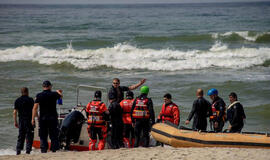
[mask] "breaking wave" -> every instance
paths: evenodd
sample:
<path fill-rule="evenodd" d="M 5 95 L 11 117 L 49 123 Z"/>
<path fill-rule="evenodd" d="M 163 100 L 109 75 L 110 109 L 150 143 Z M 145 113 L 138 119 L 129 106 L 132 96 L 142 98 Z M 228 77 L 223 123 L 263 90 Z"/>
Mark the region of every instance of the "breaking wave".
<path fill-rule="evenodd" d="M 230 31 L 232 32 L 220 33 L 214 33 L 212 34 L 212 38 L 217 39 L 222 39 L 226 41 L 247 40 L 245 41 L 255 42 L 259 43 L 270 42 L 270 32 L 256 32 L 244 31 L 234 32 Z"/>
<path fill-rule="evenodd" d="M 159 43 L 170 42 L 189 42 L 208 41 L 216 41 L 216 40 L 224 42 L 231 42 L 240 41 L 238 42 L 246 41 L 254 43 L 266 43 L 270 42 L 270 32 L 263 32 L 243 31 L 232 31 L 228 32 L 222 33 L 200 34 L 187 34 L 172 36 L 138 36 L 134 38 L 134 41 L 140 43 L 154 43 L 161 42 Z"/>
<path fill-rule="evenodd" d="M 67 63 L 72 65 L 76 68 L 86 70 L 104 66 L 119 69 L 127 69 L 125 70 L 140 69 L 170 71 L 194 69 L 192 70 L 217 67 L 218 68 L 224 68 L 241 69 L 259 65 L 263 66 L 265 62 L 269 62 L 270 58 L 270 48 L 246 48 L 244 47 L 236 49 L 230 49 L 225 45 L 221 43 L 216 43 L 207 51 L 195 50 L 185 51 L 165 49 L 160 50 L 150 49 L 142 49 L 126 44 L 118 44 L 113 47 L 109 48 L 78 50 L 74 50 L 70 44 L 66 49 L 58 50 L 45 48 L 41 46 L 23 46 L 10 49 L 0 50 L 0 62 L 23 61 L 27 61 L 38 62 L 39 64 L 50 65 Z"/>

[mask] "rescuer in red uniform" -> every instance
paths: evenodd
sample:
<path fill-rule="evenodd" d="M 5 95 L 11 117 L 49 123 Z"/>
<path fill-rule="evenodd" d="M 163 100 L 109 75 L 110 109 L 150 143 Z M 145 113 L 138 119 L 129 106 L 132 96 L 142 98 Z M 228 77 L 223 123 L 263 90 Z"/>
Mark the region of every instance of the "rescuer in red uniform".
<path fill-rule="evenodd" d="M 94 95 L 94 100 L 88 103 L 87 108 L 86 106 L 86 111 L 88 114 L 88 132 L 90 140 L 89 145 L 89 150 L 103 150 L 105 146 L 106 133 L 107 129 L 105 119 L 106 114 L 110 114 L 109 113 L 105 104 L 106 103 L 101 102 L 101 99 L 102 95 L 101 91 L 96 91 Z M 99 140 L 98 147 L 96 149 L 97 135 Z"/>
<path fill-rule="evenodd" d="M 132 91 L 127 91 L 126 95 L 126 99 L 125 99 L 120 102 L 120 105 L 123 111 L 122 116 L 123 121 L 124 125 L 124 130 L 123 141 L 125 146 L 129 148 L 133 147 L 134 145 L 135 140 L 134 129 L 132 126 L 132 122 L 130 113 L 131 111 L 134 100 L 134 95 Z M 130 134 L 131 136 L 131 144 L 130 141 Z"/>
<path fill-rule="evenodd" d="M 164 95 L 164 105 L 163 103 L 162 108 L 158 117 L 158 122 L 163 122 L 168 121 L 176 125 L 177 126 L 179 125 L 180 117 L 180 112 L 177 105 L 171 101 L 172 97 L 171 94 L 168 93 Z"/>

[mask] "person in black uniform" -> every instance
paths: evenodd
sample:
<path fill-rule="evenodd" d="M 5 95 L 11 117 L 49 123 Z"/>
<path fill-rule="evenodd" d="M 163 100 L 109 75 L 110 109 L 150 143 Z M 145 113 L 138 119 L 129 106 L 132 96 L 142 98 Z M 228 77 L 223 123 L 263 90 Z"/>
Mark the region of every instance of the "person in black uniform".
<path fill-rule="evenodd" d="M 238 101 L 236 92 L 235 94 L 233 91 L 229 96 L 229 99 L 231 103 L 228 107 L 227 112 L 227 120 L 228 120 L 230 124 L 228 130 L 233 133 L 239 132 L 240 133 L 244 125 L 244 119 L 246 119 L 246 117 L 242 104 Z"/>
<path fill-rule="evenodd" d="M 208 90 L 208 95 L 212 101 L 211 108 L 212 114 L 210 116 L 210 120 L 212 124 L 213 122 L 214 131 L 217 132 L 222 132 L 226 118 L 226 105 L 222 98 L 221 99 L 218 95 L 218 91 L 214 88 Z"/>
<path fill-rule="evenodd" d="M 190 121 L 193 117 L 194 115 L 193 126 L 192 124 L 192 129 L 197 130 L 203 130 L 205 131 L 207 127 L 207 118 L 211 112 L 211 106 L 210 102 L 203 98 L 204 93 L 203 90 L 199 88 L 196 92 L 197 99 L 193 102 L 193 106 L 191 111 L 185 123 L 186 125 L 190 123 Z"/>
<path fill-rule="evenodd" d="M 124 86 L 120 86 L 120 80 L 118 78 L 114 78 L 113 80 L 112 87 L 110 89 L 108 95 L 110 104 L 111 103 L 116 103 L 120 104 L 120 103 L 124 98 L 124 91 L 134 90 L 135 89 L 142 85 L 146 80 L 147 79 L 142 79 L 138 84 L 132 85 L 128 87 Z M 122 132 L 120 135 L 120 147 L 124 147 Z M 117 125 L 119 132 L 120 130 L 123 131 L 123 122 L 118 124 Z M 117 122 L 119 117 L 118 117 L 115 119 L 114 120 L 115 116 L 111 116 L 111 122 Z M 110 109 L 114 110 L 113 108 L 117 107 L 116 106 L 116 104 L 112 104 L 112 108 Z M 121 119 L 122 117 L 122 112 L 120 113 L 116 113 L 119 115 L 121 114 Z M 112 148 L 116 148 L 118 147 L 114 147 Z M 117 124 L 113 125 L 116 126 L 116 125 Z M 111 143 L 113 143 L 112 141 Z M 118 105 L 117 106 L 118 108 Z"/>
<path fill-rule="evenodd" d="M 138 84 L 132 85 L 128 87 L 124 86 L 120 86 L 120 80 L 118 78 L 114 78 L 113 81 L 112 86 L 109 91 L 108 96 L 109 97 L 115 97 L 117 103 L 120 103 L 124 98 L 124 93 L 123 93 L 124 91 L 133 90 L 137 88 L 143 84 L 144 82 L 145 84 L 146 79 L 142 79 Z"/>
<path fill-rule="evenodd" d="M 150 97 L 149 99 L 147 96 L 149 92 L 149 88 L 148 86 L 144 86 L 140 88 L 141 94 L 141 95 L 135 99 L 131 110 L 131 114 L 132 124 L 134 128 L 135 132 L 135 142 L 134 147 L 138 147 L 139 146 L 141 133 L 143 130 L 143 134 L 144 142 L 143 147 L 149 147 L 150 138 L 149 134 L 151 127 L 155 122 L 155 114 L 153 108 L 153 103 Z"/>
<path fill-rule="evenodd" d="M 42 153 L 46 153 L 48 149 L 48 134 L 51 140 L 51 146 L 50 150 L 55 153 L 59 148 L 58 133 L 59 135 L 58 124 L 58 116 L 56 108 L 56 104 L 57 100 L 58 99 L 62 97 L 62 90 L 56 90 L 56 92 L 52 92 L 51 90 L 52 88 L 52 84 L 48 81 L 44 81 L 42 87 L 43 85 L 43 92 L 37 94 L 33 110 L 32 120 L 32 124 L 35 125 L 35 121 L 34 118 L 36 117 L 38 108 L 40 105 L 39 126 L 40 145 L 41 151 Z"/>
<path fill-rule="evenodd" d="M 21 154 L 21 150 L 23 150 L 24 142 L 26 137 L 26 154 L 30 154 L 32 147 L 34 135 L 34 128 L 31 123 L 32 113 L 34 102 L 33 98 L 29 97 L 29 93 L 28 88 L 24 87 L 22 89 L 21 87 L 21 92 L 22 96 L 20 97 L 15 101 L 13 114 L 14 122 L 14 126 L 17 128 L 19 128 L 19 134 L 16 149 L 17 155 Z M 17 113 L 18 111 L 19 123 L 18 125 L 17 118 Z"/>
<path fill-rule="evenodd" d="M 123 112 L 121 107 L 119 103 L 117 102 L 116 97 L 113 96 L 115 95 L 110 95 L 109 100 L 110 98 L 111 103 L 108 110 L 109 110 L 111 121 L 112 126 L 111 131 L 111 142 L 110 142 L 112 146 L 110 146 L 114 149 L 117 149 L 123 146 L 123 139 L 122 141 L 123 135 L 123 127 L 122 112 Z"/>

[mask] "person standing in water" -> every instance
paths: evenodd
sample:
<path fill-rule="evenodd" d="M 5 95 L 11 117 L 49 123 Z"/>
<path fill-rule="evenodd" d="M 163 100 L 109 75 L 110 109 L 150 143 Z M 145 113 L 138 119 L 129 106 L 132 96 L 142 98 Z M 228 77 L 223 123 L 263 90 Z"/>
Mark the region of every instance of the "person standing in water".
<path fill-rule="evenodd" d="M 211 113 L 211 106 L 210 102 L 203 98 L 204 93 L 203 90 L 199 88 L 198 90 L 197 88 L 196 94 L 197 98 L 193 103 L 192 109 L 186 121 L 185 122 L 186 125 L 190 123 L 190 121 L 194 116 L 193 122 L 192 129 L 197 130 L 204 130 L 204 132 L 207 128 L 207 118 Z"/>
<path fill-rule="evenodd" d="M 13 119 L 14 117 L 14 126 L 17 128 L 19 128 L 19 132 L 16 149 L 16 153 L 17 155 L 21 154 L 21 150 L 23 150 L 25 138 L 26 140 L 26 154 L 30 154 L 32 147 L 34 135 L 34 128 L 31 123 L 32 115 L 32 110 L 34 105 L 34 101 L 33 98 L 29 97 L 29 93 L 28 88 L 24 87 L 22 89 L 21 87 L 21 92 L 22 96 L 17 99 L 16 100 L 14 104 Z M 18 114 L 19 120 L 19 124 L 17 121 L 17 112 Z"/>
<path fill-rule="evenodd" d="M 212 114 L 210 116 L 210 120 L 212 124 L 213 122 L 213 127 L 215 132 L 222 132 L 226 118 L 226 105 L 222 98 L 221 99 L 218 95 L 218 90 L 214 88 L 208 90 L 208 95 L 212 101 L 211 108 Z"/>
<path fill-rule="evenodd" d="M 228 120 L 230 124 L 229 125 L 229 131 L 233 133 L 238 132 L 240 133 L 244 125 L 244 119 L 246 119 L 246 117 L 242 104 L 238 101 L 237 94 L 233 92 L 229 94 L 229 99 L 231 104 L 228 106 L 227 111 L 227 120 Z"/>
<path fill-rule="evenodd" d="M 56 90 L 56 92 L 51 91 L 52 87 L 52 85 L 50 81 L 44 81 L 42 86 L 43 88 L 43 92 L 37 94 L 36 97 L 35 102 L 32 113 L 32 124 L 35 125 L 35 118 L 37 115 L 37 111 L 40 106 L 39 125 L 39 129 L 40 143 L 41 153 L 47 153 L 48 147 L 48 134 L 51 140 L 51 145 L 50 150 L 53 152 L 57 152 L 55 151 L 59 149 L 59 142 L 58 138 L 59 134 L 58 123 L 58 116 L 57 112 L 56 107 L 57 100 L 63 96 L 62 94 L 62 90 Z"/>

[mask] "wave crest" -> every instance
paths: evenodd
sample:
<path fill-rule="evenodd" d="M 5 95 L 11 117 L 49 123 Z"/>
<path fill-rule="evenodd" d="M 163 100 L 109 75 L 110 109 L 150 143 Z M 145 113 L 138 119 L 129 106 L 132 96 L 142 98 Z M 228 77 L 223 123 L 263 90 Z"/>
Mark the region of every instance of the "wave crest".
<path fill-rule="evenodd" d="M 260 43 L 265 42 L 269 42 L 270 40 L 270 32 L 263 32 L 259 33 L 247 31 L 242 31 L 234 32 L 230 31 L 232 32 L 220 33 L 214 33 L 212 34 L 212 38 L 217 39 L 224 39 L 230 41 L 240 40 L 244 40 L 252 42 L 256 42 Z"/>
<path fill-rule="evenodd" d="M 185 51 L 165 49 L 160 50 L 150 49 L 142 49 L 126 44 L 118 44 L 110 48 L 102 48 L 93 50 L 89 49 L 85 50 L 74 50 L 71 45 L 66 49 L 59 50 L 49 49 L 39 46 L 23 46 L 11 49 L 0 50 L 0 62 L 20 61 L 18 60 L 37 62 L 41 64 L 50 65 L 67 63 L 71 64 L 76 68 L 86 70 L 104 66 L 119 69 L 127 69 L 125 70 L 140 69 L 170 71 L 193 69 L 202 69 L 215 67 L 222 68 L 232 68 L 234 69 L 251 67 L 257 65 L 263 65 L 266 61 L 270 60 L 270 48 L 246 48 L 230 49 L 220 43 L 216 43 L 209 51 L 203 51 L 197 50 Z"/>

